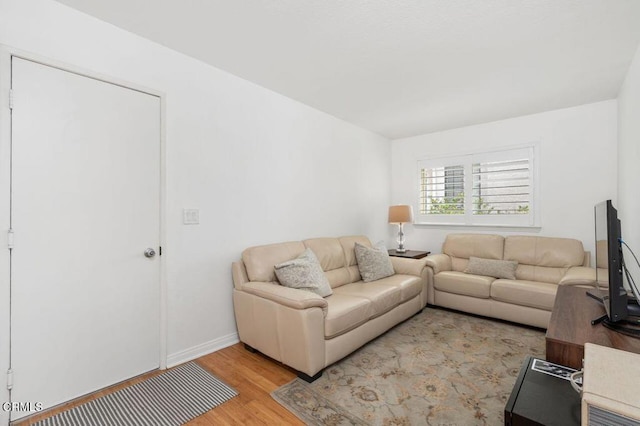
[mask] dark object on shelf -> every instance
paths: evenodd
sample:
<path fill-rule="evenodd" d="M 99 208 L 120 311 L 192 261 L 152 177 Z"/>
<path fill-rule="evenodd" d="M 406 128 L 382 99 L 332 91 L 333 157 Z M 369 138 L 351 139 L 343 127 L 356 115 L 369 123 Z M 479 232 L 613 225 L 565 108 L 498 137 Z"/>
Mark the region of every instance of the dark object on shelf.
<path fill-rule="evenodd" d="M 529 355 L 524 362 L 504 411 L 505 426 L 541 425 L 548 426 L 563 426 L 580 425 L 581 419 L 581 397 L 571 386 L 568 380 L 546 373 L 534 370 L 530 368 L 536 359 Z"/>

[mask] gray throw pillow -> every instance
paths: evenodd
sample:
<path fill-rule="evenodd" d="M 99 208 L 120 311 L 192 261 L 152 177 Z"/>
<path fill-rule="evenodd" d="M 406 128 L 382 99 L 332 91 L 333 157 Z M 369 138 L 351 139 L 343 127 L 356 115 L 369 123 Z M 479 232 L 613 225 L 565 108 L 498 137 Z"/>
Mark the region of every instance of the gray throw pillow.
<path fill-rule="evenodd" d="M 298 258 L 275 265 L 275 273 L 281 285 L 285 286 L 314 292 L 322 297 L 326 297 L 332 294 L 332 289 L 328 280 L 325 275 L 317 258 L 311 249 L 307 248 Z"/>
<path fill-rule="evenodd" d="M 518 265 L 518 261 L 512 261 L 488 259 L 474 257 L 470 257 L 465 273 L 514 280 L 516 279 L 515 272 Z"/>
<path fill-rule="evenodd" d="M 395 272 L 387 251 L 385 243 L 381 241 L 372 248 L 370 248 L 356 242 L 355 245 L 355 253 L 361 277 L 364 282 L 370 282 L 393 275 Z"/>

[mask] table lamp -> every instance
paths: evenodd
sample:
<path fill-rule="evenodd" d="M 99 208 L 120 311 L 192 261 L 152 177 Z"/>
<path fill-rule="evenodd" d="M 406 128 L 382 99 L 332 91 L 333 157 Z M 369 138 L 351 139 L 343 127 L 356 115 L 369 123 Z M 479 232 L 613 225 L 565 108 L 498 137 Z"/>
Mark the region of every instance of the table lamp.
<path fill-rule="evenodd" d="M 404 240 L 403 223 L 411 223 L 413 220 L 413 215 L 412 206 L 408 205 L 396 205 L 394 206 L 390 206 L 389 209 L 388 222 L 391 224 L 398 224 L 399 228 L 398 239 L 397 238 L 398 246 L 396 252 L 400 253 L 404 253 L 407 251 L 404 247 Z"/>

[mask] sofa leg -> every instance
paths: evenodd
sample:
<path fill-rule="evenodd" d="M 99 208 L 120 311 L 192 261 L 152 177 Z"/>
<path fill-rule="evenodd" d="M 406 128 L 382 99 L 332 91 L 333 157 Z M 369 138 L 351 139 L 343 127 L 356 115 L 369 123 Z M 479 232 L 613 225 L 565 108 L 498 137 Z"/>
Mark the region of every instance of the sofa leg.
<path fill-rule="evenodd" d="M 297 376 L 308 383 L 312 383 L 313 382 L 322 376 L 323 372 L 323 370 L 321 370 L 313 376 L 309 376 L 306 374 L 302 372 L 299 372 Z"/>
<path fill-rule="evenodd" d="M 257 351 L 256 349 L 252 347 L 245 343 L 244 345 L 245 349 L 251 353 L 256 353 Z"/>

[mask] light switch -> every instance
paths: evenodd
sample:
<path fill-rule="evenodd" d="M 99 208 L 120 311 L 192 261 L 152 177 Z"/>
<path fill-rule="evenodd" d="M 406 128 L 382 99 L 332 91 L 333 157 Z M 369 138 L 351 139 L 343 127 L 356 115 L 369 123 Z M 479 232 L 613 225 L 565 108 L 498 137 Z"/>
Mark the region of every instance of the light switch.
<path fill-rule="evenodd" d="M 188 225 L 199 224 L 199 209 L 183 209 L 183 224 Z"/>

